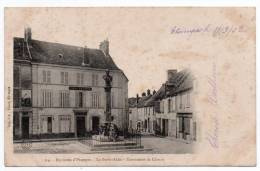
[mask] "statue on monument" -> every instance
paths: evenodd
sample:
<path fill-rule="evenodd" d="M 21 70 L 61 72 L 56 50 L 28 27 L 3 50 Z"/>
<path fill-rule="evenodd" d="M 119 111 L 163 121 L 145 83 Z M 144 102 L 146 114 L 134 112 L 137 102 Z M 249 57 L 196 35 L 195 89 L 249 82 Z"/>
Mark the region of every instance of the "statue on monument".
<path fill-rule="evenodd" d="M 105 81 L 105 87 L 104 87 L 106 95 L 106 100 L 105 117 L 106 119 L 104 124 L 100 126 L 99 136 L 98 136 L 97 140 L 102 141 L 117 141 L 118 139 L 118 130 L 117 126 L 113 123 L 112 124 L 113 118 L 111 115 L 111 91 L 113 78 L 110 74 L 110 70 L 106 70 L 106 74 L 102 77 Z"/>

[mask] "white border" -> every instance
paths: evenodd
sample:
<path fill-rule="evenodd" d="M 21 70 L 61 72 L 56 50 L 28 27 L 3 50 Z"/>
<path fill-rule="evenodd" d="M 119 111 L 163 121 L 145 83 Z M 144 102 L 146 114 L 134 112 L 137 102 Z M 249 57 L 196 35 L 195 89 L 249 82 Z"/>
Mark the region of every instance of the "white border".
<path fill-rule="evenodd" d="M 0 56 L 0 78 L 1 82 L 0 87 L 0 107 L 1 111 L 0 120 L 0 124 L 2 129 L 0 129 L 0 155 L 0 159 L 1 165 L 0 170 L 17 170 L 31 171 L 37 169 L 38 171 L 49 170 L 54 170 L 59 169 L 63 171 L 80 170 L 86 170 L 93 169 L 97 170 L 116 171 L 120 171 L 123 169 L 127 171 L 131 169 L 136 170 L 136 167 L 129 168 L 113 167 L 94 168 L 94 167 L 51 167 L 37 167 L 39 168 L 31 167 L 4 167 L 4 100 L 4 7 L 87 7 L 85 6 L 92 7 L 135 7 L 152 7 L 150 6 L 159 7 L 164 7 L 168 6 L 173 7 L 185 6 L 204 7 L 210 7 L 214 6 L 223 7 L 228 7 L 234 6 L 238 7 L 242 6 L 251 7 L 256 7 L 257 19 L 260 17 L 259 11 L 260 5 L 260 0 L 219 0 L 215 2 L 211 2 L 210 0 L 197 0 L 195 3 L 195 0 L 175 0 L 174 2 L 170 0 L 128 0 L 26 0 L 0 0 Z M 260 84 L 259 76 L 260 68 L 259 70 L 260 64 L 259 55 L 260 49 L 258 45 L 259 40 L 259 36 L 257 33 L 256 44 L 257 49 L 256 66 L 256 90 L 257 100 L 256 98 L 257 108 L 256 110 L 257 114 L 257 159 L 258 167 L 219 167 L 215 168 L 203 167 L 188 167 L 160 168 L 156 167 L 150 168 L 137 168 L 143 171 L 152 171 L 161 169 L 166 170 L 179 170 L 183 171 L 190 170 L 194 171 L 217 170 L 223 169 L 234 170 L 242 170 L 246 169 L 251 170 L 260 170 L 259 163 L 259 127 L 260 123 L 259 118 L 259 93 L 258 89 Z M 259 21 L 256 24 L 256 32 L 259 27 Z"/>

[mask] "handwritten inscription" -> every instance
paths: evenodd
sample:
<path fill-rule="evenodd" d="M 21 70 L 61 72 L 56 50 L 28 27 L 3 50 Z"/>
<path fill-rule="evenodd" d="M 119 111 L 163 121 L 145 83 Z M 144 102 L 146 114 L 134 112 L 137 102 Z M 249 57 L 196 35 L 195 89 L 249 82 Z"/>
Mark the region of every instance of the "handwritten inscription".
<path fill-rule="evenodd" d="M 174 35 L 187 35 L 189 40 L 189 38 L 193 35 L 196 34 L 209 34 L 213 37 L 228 36 L 235 33 L 239 33 L 246 32 L 247 30 L 247 28 L 243 25 L 236 26 L 230 25 L 223 25 L 225 24 L 218 25 L 209 24 L 202 26 L 190 27 L 180 26 L 176 26 L 172 27 L 170 33 Z"/>
<path fill-rule="evenodd" d="M 208 95 L 208 102 L 214 107 L 216 107 L 218 104 L 217 87 L 217 78 L 216 69 L 216 65 L 214 62 L 212 68 L 212 73 L 211 75 L 207 77 L 207 81 L 210 88 L 210 92 Z M 217 113 L 213 113 L 211 114 L 212 124 L 212 129 L 210 129 L 207 133 L 206 138 L 209 143 L 213 148 L 217 148 L 219 147 L 218 140 L 218 132 L 219 126 L 218 117 Z"/>

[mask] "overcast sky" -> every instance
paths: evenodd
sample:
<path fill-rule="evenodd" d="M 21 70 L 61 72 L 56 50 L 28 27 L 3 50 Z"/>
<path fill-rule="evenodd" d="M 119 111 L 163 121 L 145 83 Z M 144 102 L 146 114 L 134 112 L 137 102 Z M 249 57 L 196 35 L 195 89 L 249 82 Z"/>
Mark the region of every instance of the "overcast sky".
<path fill-rule="evenodd" d="M 129 97 L 139 94 L 148 89 L 158 89 L 166 79 L 166 73 L 167 69 L 182 69 L 188 67 L 198 68 L 202 67 L 201 63 L 210 57 L 216 56 L 219 50 L 225 48 L 229 42 L 224 43 L 219 39 L 213 37 L 208 33 L 197 35 L 195 34 L 190 37 L 186 35 L 179 35 L 171 34 L 171 30 L 174 26 L 191 28 L 194 27 L 203 27 L 209 24 L 229 24 L 234 19 L 226 17 L 226 20 L 219 20 L 220 17 L 227 15 L 231 11 L 225 11 L 216 9 L 168 8 L 105 8 L 43 8 L 27 9 L 18 8 L 6 11 L 7 21 L 15 23 L 15 27 L 11 24 L 5 26 L 5 29 L 13 36 L 23 37 L 24 33 L 24 27 L 29 26 L 32 30 L 32 38 L 39 40 L 81 46 L 86 46 L 90 48 L 98 48 L 100 42 L 107 38 L 110 43 L 110 53 L 116 63 L 125 73 L 129 80 Z M 196 66 L 192 65 L 196 60 Z"/>

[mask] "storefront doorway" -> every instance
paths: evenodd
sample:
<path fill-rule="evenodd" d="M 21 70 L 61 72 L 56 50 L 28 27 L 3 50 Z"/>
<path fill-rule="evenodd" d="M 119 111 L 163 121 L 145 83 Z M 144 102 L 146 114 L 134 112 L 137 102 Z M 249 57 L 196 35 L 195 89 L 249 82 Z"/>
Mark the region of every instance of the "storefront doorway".
<path fill-rule="evenodd" d="M 76 125 L 77 137 L 81 137 L 85 136 L 86 131 L 85 120 L 85 116 L 77 116 L 76 119 Z"/>
<path fill-rule="evenodd" d="M 180 113 L 182 114 L 177 114 L 178 124 L 179 122 L 178 129 L 178 135 L 179 133 L 178 137 L 184 140 L 187 140 L 189 135 L 190 135 L 191 130 L 190 121 L 191 123 L 192 114 L 190 113 Z"/>
<path fill-rule="evenodd" d="M 164 136 L 168 136 L 168 120 L 166 119 L 162 119 L 162 135 Z"/>
<path fill-rule="evenodd" d="M 97 134 L 99 130 L 99 127 L 100 121 L 99 117 L 95 116 L 93 117 L 92 118 L 92 131 Z"/>
<path fill-rule="evenodd" d="M 24 139 L 28 139 L 29 137 L 29 116 L 23 116 L 22 119 L 22 138 Z"/>

